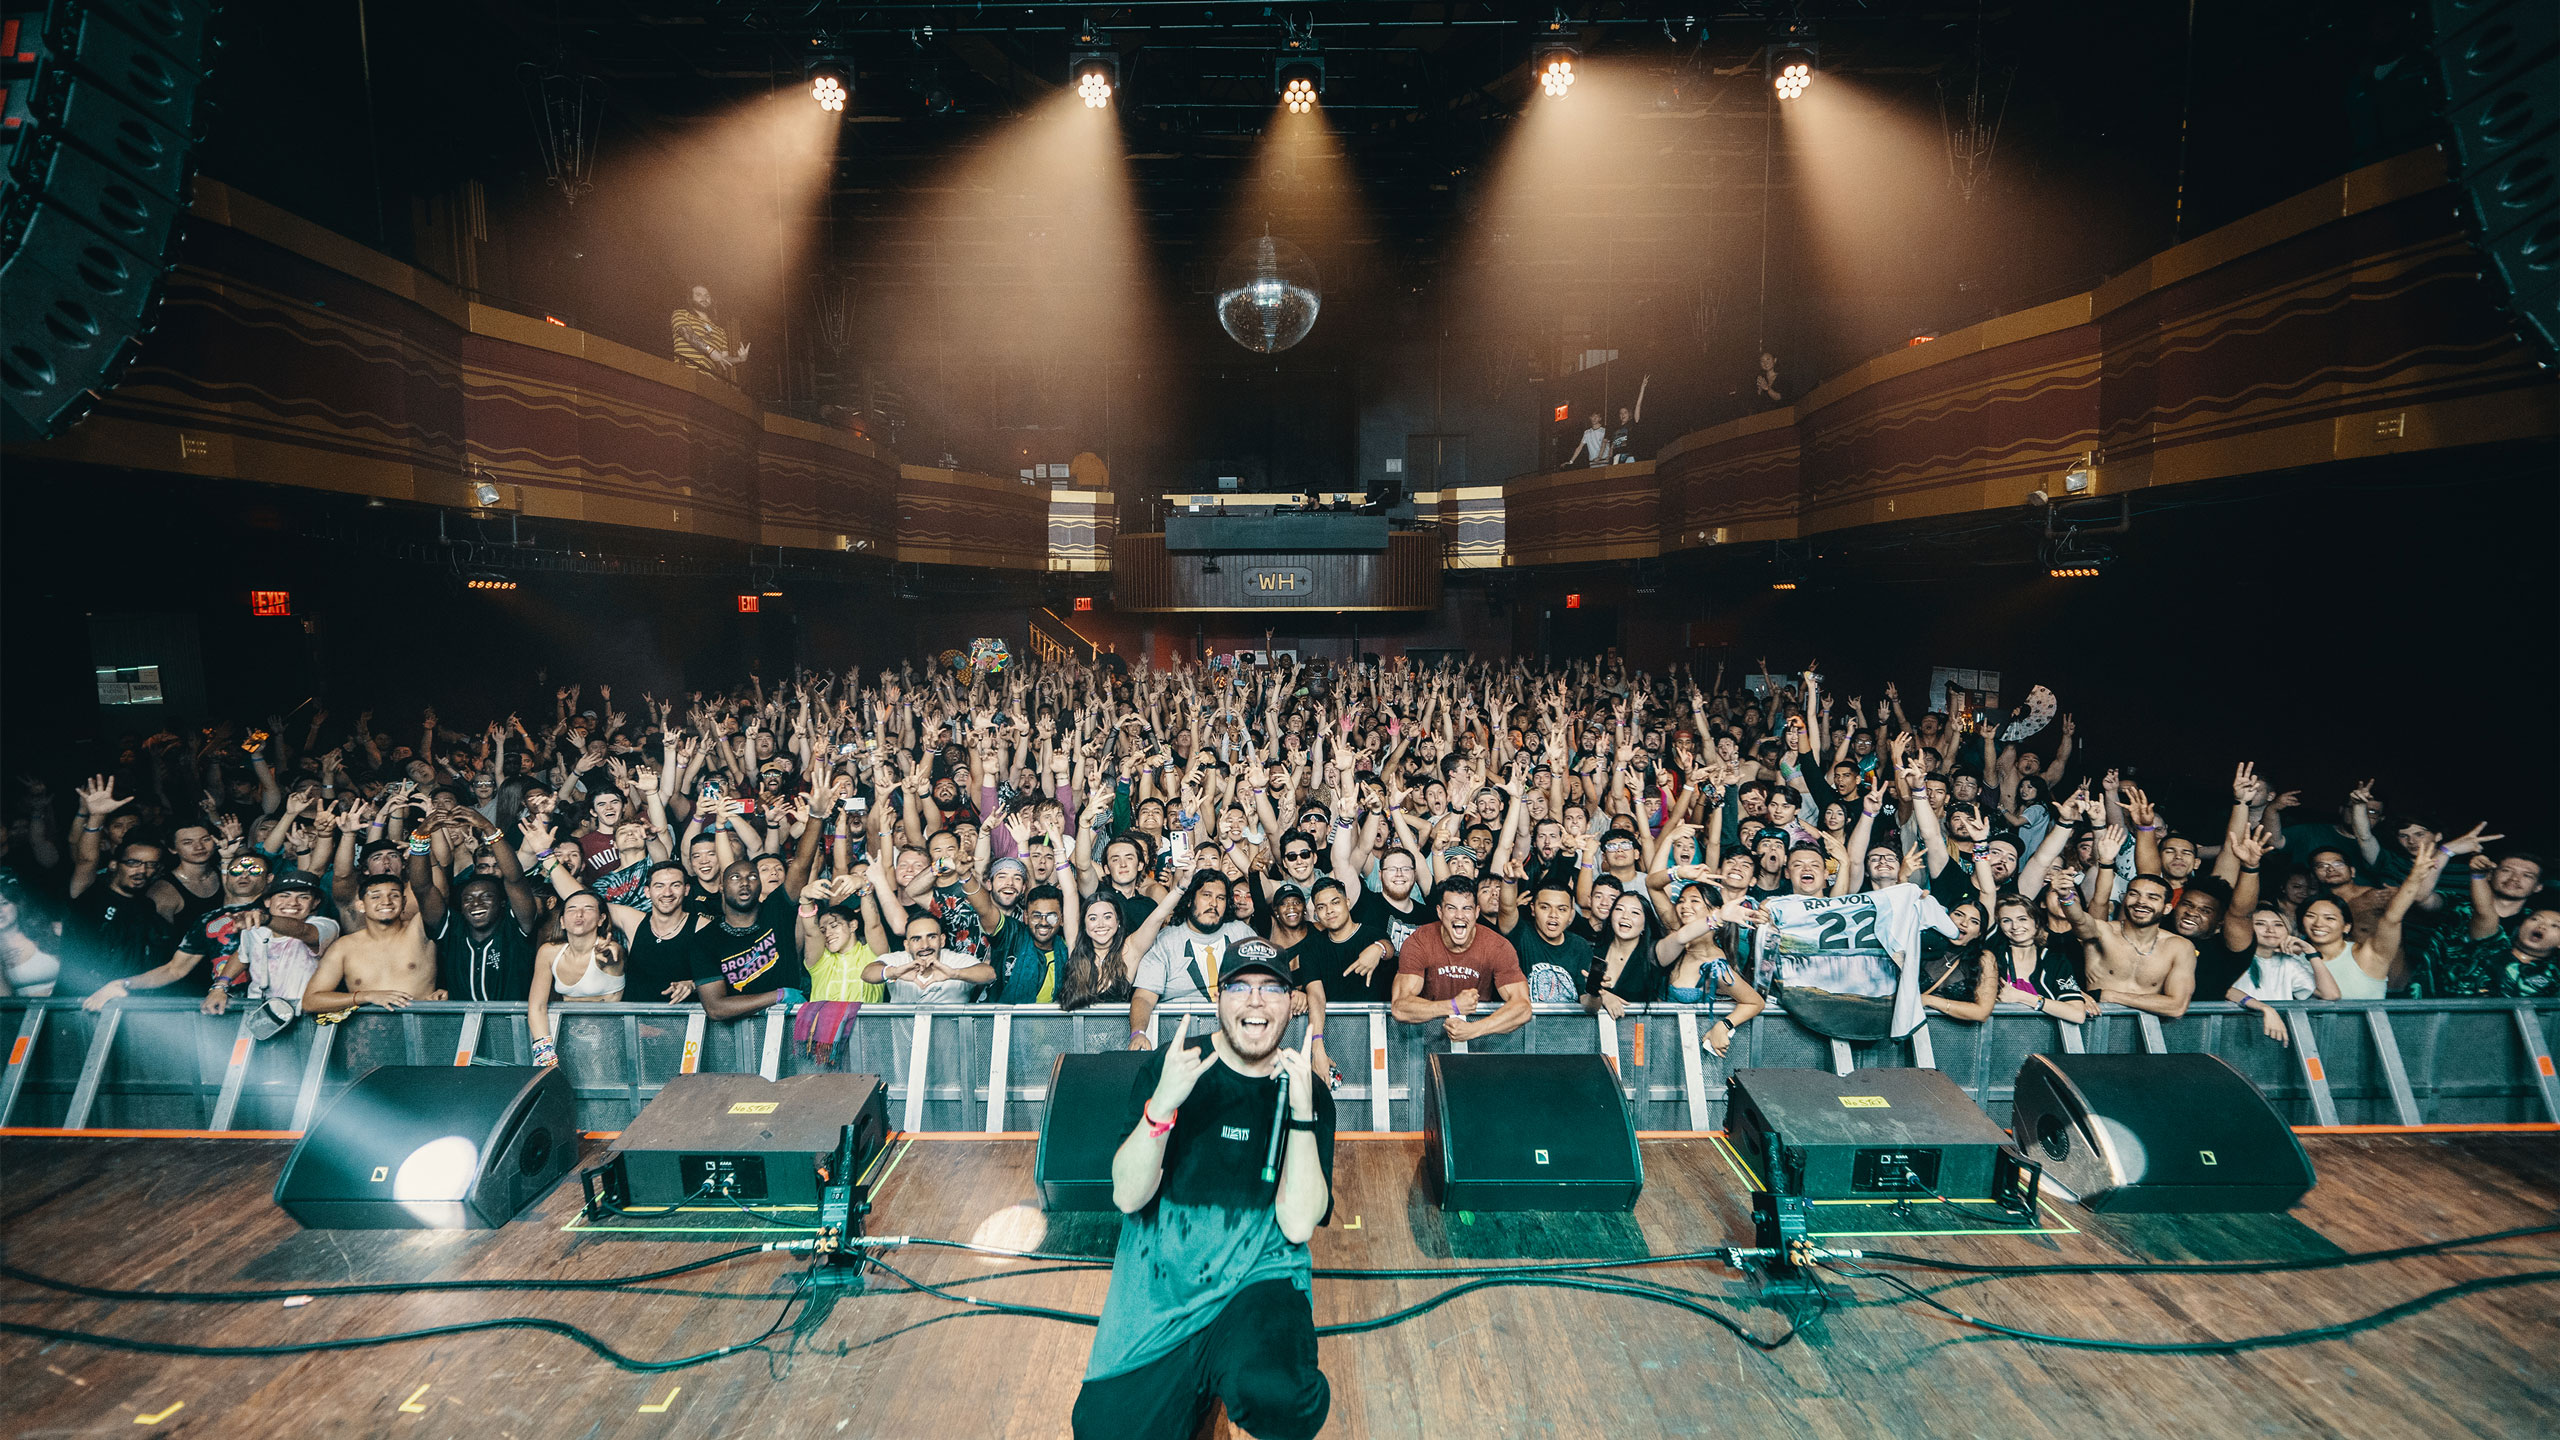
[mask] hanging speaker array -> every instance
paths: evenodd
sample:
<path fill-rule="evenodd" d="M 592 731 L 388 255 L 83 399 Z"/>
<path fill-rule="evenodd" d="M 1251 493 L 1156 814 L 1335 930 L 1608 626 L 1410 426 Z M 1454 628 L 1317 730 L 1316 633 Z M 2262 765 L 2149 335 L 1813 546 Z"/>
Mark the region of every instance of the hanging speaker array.
<path fill-rule="evenodd" d="M 0 352 L 0 426 L 11 441 L 52 438 L 78 420 L 114 382 L 151 326 L 185 213 L 198 128 L 199 95 L 215 46 L 208 0 L 55 0 L 52 4 L 0 10 L 0 311 L 8 317 Z"/>
<path fill-rule="evenodd" d="M 2547 0 L 2435 0 L 2435 49 L 2444 83 L 2444 106 L 2465 223 L 2522 331 L 2546 363 L 2560 362 L 2560 7 Z"/>

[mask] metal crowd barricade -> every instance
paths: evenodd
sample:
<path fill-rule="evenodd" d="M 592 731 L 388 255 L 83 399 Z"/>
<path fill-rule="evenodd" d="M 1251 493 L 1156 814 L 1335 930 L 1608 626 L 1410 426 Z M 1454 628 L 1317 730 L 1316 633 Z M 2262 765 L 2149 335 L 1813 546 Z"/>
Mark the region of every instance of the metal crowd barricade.
<path fill-rule="evenodd" d="M 1543 1006 L 1527 1027 L 1467 1046 L 1475 1053 L 1609 1053 L 1643 1131 L 1704 1131 L 1722 1126 L 1725 1082 L 1735 1067 L 1932 1067 L 1949 1075 L 1997 1119 L 2005 1119 L 2014 1073 L 2030 1053 L 2213 1052 L 2240 1068 L 2295 1125 L 2560 1122 L 2553 1052 L 2560 1043 L 2560 1000 L 2309 1002 L 2283 1006 L 2291 1044 L 2266 1039 L 2257 1017 L 2228 1004 L 2200 1004 L 2175 1021 L 2118 1009 L 2077 1027 L 2008 1007 L 1978 1026 L 1935 1017 L 1908 1039 L 1855 1046 L 1813 1035 L 1774 1010 L 1743 1028 L 1726 1058 L 1705 1054 L 1698 1040 L 1725 1005 L 1653 1005 L 1614 1018 Z M 375 1064 L 531 1063 L 524 1006 L 423 1001 L 398 1011 L 365 1010 L 334 1026 L 303 1019 L 269 1042 L 252 1040 L 245 1015 L 205 1016 L 188 1000 L 129 999 L 92 1014 L 70 999 L 0 999 L 0 1034 L 11 1038 L 0 1082 L 0 1128 L 300 1132 L 338 1091 Z M 1129 1040 L 1126 1007 L 865 1006 L 832 1057 L 804 1053 L 778 1008 L 734 1021 L 710 1020 L 697 1005 L 555 1004 L 560 1057 L 577 1095 L 582 1129 L 619 1131 L 673 1075 L 697 1070 L 782 1076 L 831 1067 L 884 1076 L 897 1127 L 910 1132 L 1008 1133 L 1039 1129 L 1057 1056 L 1117 1049 Z M 1375 1004 L 1328 1007 L 1329 1053 L 1345 1079 L 1335 1096 L 1343 1130 L 1418 1130 L 1427 1055 L 1453 1048 L 1439 1025 L 1398 1023 Z M 1168 1038 L 1180 1009 L 1163 1008 L 1152 1022 Z"/>

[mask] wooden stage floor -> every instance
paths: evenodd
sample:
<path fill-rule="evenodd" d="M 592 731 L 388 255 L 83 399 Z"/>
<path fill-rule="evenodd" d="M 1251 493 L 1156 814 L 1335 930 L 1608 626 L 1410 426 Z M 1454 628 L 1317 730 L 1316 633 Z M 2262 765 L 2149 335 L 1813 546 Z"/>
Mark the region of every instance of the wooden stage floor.
<path fill-rule="evenodd" d="M 1695 1315 L 1619 1297 L 1550 1289 L 1481 1291 L 1390 1330 L 1324 1341 L 1334 1436 L 1578 1436 L 2215 1437 L 2552 1436 L 2560 1425 L 2560 1286 L 2475 1293 L 2352 1339 L 2229 1357 L 2143 1357 L 2032 1346 L 1966 1329 L 1861 1282 L 1795 1344 L 1763 1357 Z M 291 1358 L 157 1357 L 0 1334 L 0 1435 L 459 1436 L 474 1440 L 724 1436 L 1061 1437 L 1091 1331 L 1054 1321 L 986 1314 L 878 1286 L 838 1300 L 779 1357 L 745 1352 L 667 1376 L 624 1373 L 556 1335 L 514 1330 Z M 0 1240 L 10 1264 L 99 1286 L 202 1289 L 490 1276 L 606 1276 L 658 1268 L 751 1238 L 722 1233 L 691 1242 L 563 1230 L 578 1210 L 575 1179 L 498 1233 L 302 1232 L 269 1201 L 283 1142 L 86 1138 L 0 1140 Z M 2331 1247 L 2360 1251 L 2547 1222 L 2560 1207 L 2560 1136 L 2550 1133 L 2321 1135 L 2308 1139 L 2322 1182 L 2290 1218 L 2119 1220 L 2058 1206 L 2073 1233 L 1848 1241 L 1974 1260 L 2250 1258 Z M 0 1319 L 202 1344 L 272 1344 L 528 1313 L 574 1321 L 627 1352 L 661 1358 L 751 1338 L 772 1321 L 796 1258 L 765 1254 L 630 1294 L 475 1292 L 187 1306 L 83 1301 L 0 1280 Z M 1335 1221 L 1315 1242 L 1318 1266 L 1377 1267 L 1681 1251 L 1749 1241 L 1748 1196 L 1709 1140 L 1648 1141 L 1645 1196 L 1633 1216 L 1531 1225 L 1442 1215 L 1417 1198 L 1418 1140 L 1344 1140 Z M 2560 1235 L 2353 1269 L 2243 1277 L 2085 1276 L 2000 1279 L 1957 1288 L 1961 1308 L 2031 1329 L 2141 1340 L 2236 1336 L 2333 1323 L 2472 1276 L 2556 1267 Z M 907 1144 L 881 1188 L 870 1233 L 968 1238 L 1007 1206 L 1035 1206 L 1031 1141 L 920 1138 Z M 1100 1270 L 993 1278 L 1016 1265 L 963 1252 L 908 1248 L 890 1258 L 912 1276 L 1007 1300 L 1096 1311 L 1106 1286 Z M 1372 1316 L 1435 1294 L 1440 1282 L 1319 1280 L 1319 1324 Z M 1703 1292 L 1760 1335 L 1783 1327 L 1743 1278 L 1703 1263 L 1636 1272 Z M 1108 1244 L 1108 1220 L 1060 1216 L 1046 1243 L 1073 1250 Z"/>

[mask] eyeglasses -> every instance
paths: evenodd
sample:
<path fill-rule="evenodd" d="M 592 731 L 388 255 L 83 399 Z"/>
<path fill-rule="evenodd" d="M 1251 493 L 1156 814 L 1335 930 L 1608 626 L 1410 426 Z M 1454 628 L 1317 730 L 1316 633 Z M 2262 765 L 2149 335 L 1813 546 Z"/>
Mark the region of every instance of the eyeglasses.
<path fill-rule="evenodd" d="M 1261 983 L 1246 981 L 1238 981 L 1222 984 L 1221 994 L 1229 998 L 1244 999 L 1258 994 L 1266 998 L 1276 999 L 1285 997 L 1291 992 L 1288 986 L 1276 983 Z"/>
<path fill-rule="evenodd" d="M 258 861 L 236 861 L 226 868 L 226 873 L 235 875 L 259 873 L 265 873 L 266 866 Z"/>
<path fill-rule="evenodd" d="M 1314 853 L 1311 849 L 1286 850 L 1281 857 L 1285 860 L 1296 860 L 1313 859 Z"/>

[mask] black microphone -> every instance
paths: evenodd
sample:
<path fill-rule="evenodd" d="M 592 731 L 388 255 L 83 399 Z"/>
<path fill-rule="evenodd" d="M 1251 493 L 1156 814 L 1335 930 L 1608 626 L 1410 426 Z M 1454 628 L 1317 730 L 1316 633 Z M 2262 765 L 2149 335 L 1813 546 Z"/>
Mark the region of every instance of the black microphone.
<path fill-rule="evenodd" d="M 1283 1070 L 1278 1073 L 1277 1097 L 1271 1134 L 1261 1177 L 1262 1181 L 1268 1183 L 1277 1181 L 1278 1159 L 1287 1128 L 1289 1095 L 1290 1086 L 1287 1072 Z"/>

